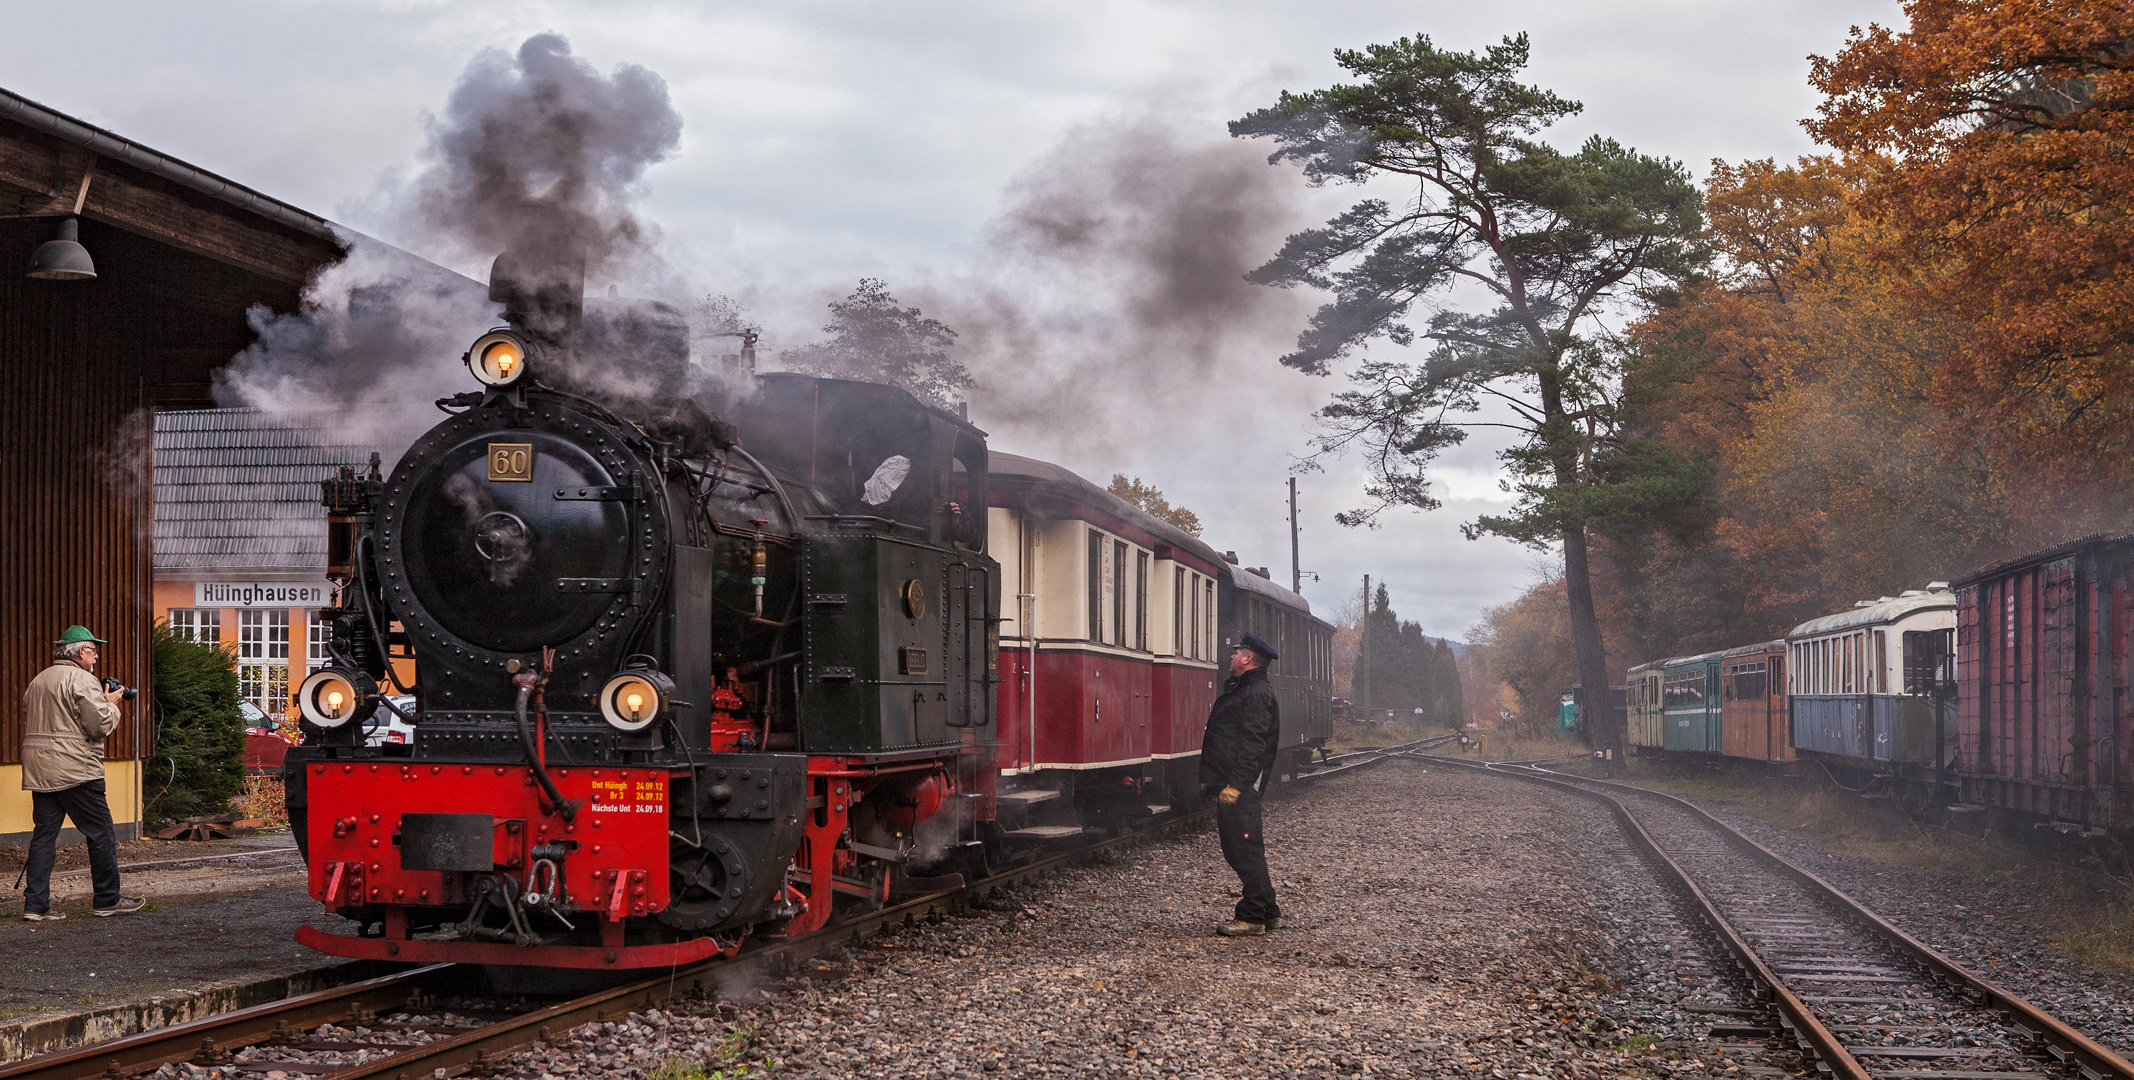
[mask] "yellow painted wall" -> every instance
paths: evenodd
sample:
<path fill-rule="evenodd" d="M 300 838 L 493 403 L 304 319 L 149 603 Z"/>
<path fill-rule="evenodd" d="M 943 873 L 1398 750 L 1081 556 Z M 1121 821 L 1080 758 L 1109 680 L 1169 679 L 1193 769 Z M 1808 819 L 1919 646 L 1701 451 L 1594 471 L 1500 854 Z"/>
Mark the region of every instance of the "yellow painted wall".
<path fill-rule="evenodd" d="M 289 687 L 293 693 L 309 673 L 307 636 L 310 608 L 288 608 L 289 628 Z M 192 608 L 195 597 L 195 583 L 191 581 L 161 580 L 153 584 L 154 618 L 167 619 L 172 608 Z M 226 607 L 222 631 L 222 643 L 225 648 L 236 650 L 238 632 L 235 612 L 243 609 Z M 391 664 L 402 686 L 413 688 L 416 676 L 414 660 L 397 657 Z M 292 702 L 283 702 L 281 712 L 283 717 L 293 722 L 298 717 Z"/>
<path fill-rule="evenodd" d="M 122 836 L 137 835 L 141 816 L 140 770 L 137 761 L 107 761 L 105 767 L 107 800 L 114 822 Z M 25 838 L 34 828 L 31 793 L 22 789 L 22 767 L 18 764 L 0 765 L 0 838 L 19 834 Z"/>

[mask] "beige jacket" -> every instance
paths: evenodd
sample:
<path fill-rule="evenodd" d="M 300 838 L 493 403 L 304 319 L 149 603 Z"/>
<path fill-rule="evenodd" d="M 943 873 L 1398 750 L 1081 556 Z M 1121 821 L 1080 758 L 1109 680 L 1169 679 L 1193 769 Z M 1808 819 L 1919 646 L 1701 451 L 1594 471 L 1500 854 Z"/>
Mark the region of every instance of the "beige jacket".
<path fill-rule="evenodd" d="M 62 790 L 105 778 L 102 742 L 118 725 L 121 710 L 106 699 L 102 683 L 95 675 L 69 660 L 54 663 L 34 678 L 22 697 L 26 723 L 21 753 L 24 790 L 48 792 Z"/>

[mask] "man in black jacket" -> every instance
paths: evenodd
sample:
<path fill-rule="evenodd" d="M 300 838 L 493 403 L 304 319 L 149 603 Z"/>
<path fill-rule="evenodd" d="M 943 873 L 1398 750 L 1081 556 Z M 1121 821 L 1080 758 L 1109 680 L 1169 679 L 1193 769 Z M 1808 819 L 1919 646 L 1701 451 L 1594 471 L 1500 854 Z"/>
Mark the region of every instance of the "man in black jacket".
<path fill-rule="evenodd" d="M 1279 703 L 1267 676 L 1267 665 L 1279 656 L 1263 639 L 1247 632 L 1229 655 L 1232 676 L 1211 708 L 1202 747 L 1199 775 L 1203 798 L 1213 797 L 1223 855 L 1240 877 L 1242 895 L 1232 921 L 1217 928 L 1223 936 L 1258 936 L 1278 926 L 1279 912 L 1265 857 L 1262 798 L 1276 759 L 1279 736 Z"/>

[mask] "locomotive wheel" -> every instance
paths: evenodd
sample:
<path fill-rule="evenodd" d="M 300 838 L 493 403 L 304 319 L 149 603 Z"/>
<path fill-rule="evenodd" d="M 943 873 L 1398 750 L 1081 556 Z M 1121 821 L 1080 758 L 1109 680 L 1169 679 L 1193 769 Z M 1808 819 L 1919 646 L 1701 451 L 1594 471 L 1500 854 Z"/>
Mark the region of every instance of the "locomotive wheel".
<path fill-rule="evenodd" d="M 726 923 L 736 914 L 741 897 L 747 888 L 749 872 L 738 847 L 714 834 L 703 837 L 707 846 L 699 846 L 677 835 L 670 835 L 670 904 L 656 915 L 663 924 L 685 931 L 707 931 Z"/>

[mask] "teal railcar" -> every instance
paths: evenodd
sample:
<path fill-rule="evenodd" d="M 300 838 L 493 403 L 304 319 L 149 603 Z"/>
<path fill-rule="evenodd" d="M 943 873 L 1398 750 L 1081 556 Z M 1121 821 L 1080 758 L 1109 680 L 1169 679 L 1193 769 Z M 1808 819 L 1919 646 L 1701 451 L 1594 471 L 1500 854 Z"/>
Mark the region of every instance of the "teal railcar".
<path fill-rule="evenodd" d="M 1715 652 L 1667 662 L 1662 671 L 1662 698 L 1664 706 L 1664 750 L 1680 752 L 1718 753 L 1721 749 L 1721 655 Z"/>

